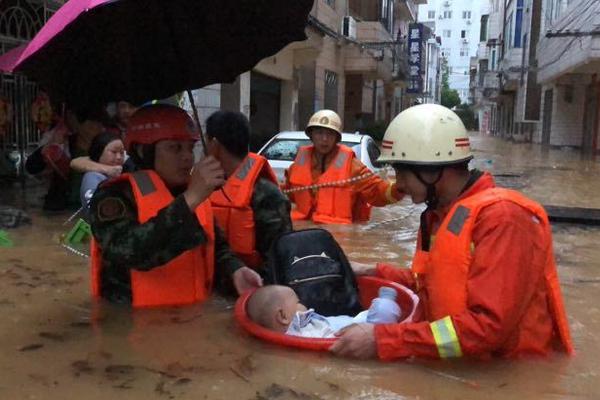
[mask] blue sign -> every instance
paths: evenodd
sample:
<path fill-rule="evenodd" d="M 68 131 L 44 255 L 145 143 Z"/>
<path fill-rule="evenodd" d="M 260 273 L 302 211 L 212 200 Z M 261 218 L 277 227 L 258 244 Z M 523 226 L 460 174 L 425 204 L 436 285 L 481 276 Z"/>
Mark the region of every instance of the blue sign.
<path fill-rule="evenodd" d="M 422 93 L 423 89 L 422 67 L 423 63 L 423 25 L 419 23 L 413 23 L 409 25 L 408 38 L 408 61 L 409 69 L 408 86 L 406 92 L 409 93 Z"/>

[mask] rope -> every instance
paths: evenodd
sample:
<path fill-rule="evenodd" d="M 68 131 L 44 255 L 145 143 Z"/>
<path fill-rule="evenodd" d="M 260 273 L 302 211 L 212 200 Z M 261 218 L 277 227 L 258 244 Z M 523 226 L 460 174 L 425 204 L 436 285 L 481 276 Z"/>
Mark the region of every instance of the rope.
<path fill-rule="evenodd" d="M 389 223 L 401 221 L 411 216 L 413 214 L 411 213 L 399 217 L 385 220 L 375 223 L 369 225 L 363 228 L 364 231 L 368 231 L 376 228 L 382 225 L 388 224 Z"/>
<path fill-rule="evenodd" d="M 284 195 L 285 194 L 308 190 L 313 190 L 326 187 L 341 186 L 355 183 L 368 178 L 376 174 L 372 173 L 374 172 L 370 172 L 359 176 L 342 180 L 322 183 L 305 186 L 296 187 L 288 189 L 283 190 Z"/>
<path fill-rule="evenodd" d="M 81 207 L 73 214 L 63 223 L 63 226 L 68 224 L 69 223 L 83 211 L 83 207 Z"/>
<path fill-rule="evenodd" d="M 69 251 L 74 254 L 81 257 L 88 258 L 89 258 L 89 255 L 82 252 L 64 243 L 61 243 L 61 246 Z"/>

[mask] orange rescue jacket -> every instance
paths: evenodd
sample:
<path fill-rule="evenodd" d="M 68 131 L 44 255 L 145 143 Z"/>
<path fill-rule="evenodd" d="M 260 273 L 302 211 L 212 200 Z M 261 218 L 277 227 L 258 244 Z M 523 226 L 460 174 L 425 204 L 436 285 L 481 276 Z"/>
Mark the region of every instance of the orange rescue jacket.
<path fill-rule="evenodd" d="M 292 220 L 299 220 L 312 219 L 315 223 L 336 224 L 350 224 L 356 221 L 369 221 L 371 206 L 362 200 L 354 190 L 352 184 L 341 184 L 335 186 L 319 188 L 314 194 L 309 189 L 293 193 L 296 207 L 292 212 Z M 323 174 L 314 182 L 312 176 L 312 158 L 314 146 L 300 147 L 294 163 L 289 170 L 289 180 L 290 188 L 340 181 L 352 178 L 352 161 L 355 156 L 354 152 L 348 146 L 338 145 L 338 153 Z"/>
<path fill-rule="evenodd" d="M 261 256 L 256 249 L 256 240 L 254 216 L 254 210 L 250 207 L 255 184 L 260 177 L 265 178 L 277 185 L 277 178 L 265 158 L 253 153 L 249 153 L 232 176 L 228 178 L 226 183 L 221 190 L 213 192 L 210 199 L 215 216 L 220 227 L 224 230 L 226 238 L 231 248 L 249 267 L 256 268 L 260 266 L 263 261 Z M 226 193 L 227 197 L 222 193 Z"/>
<path fill-rule="evenodd" d="M 551 229 L 546 213 L 540 205 L 515 191 L 499 188 L 490 188 L 458 201 L 449 212 L 432 239 L 429 253 L 420 249 L 421 237 L 418 238 L 417 251 L 413 259 L 412 270 L 416 277 L 417 289 L 423 288 L 427 320 L 432 321 L 430 326 L 441 357 L 461 357 L 460 337 L 458 337 L 451 316 L 466 310 L 468 301 L 467 283 L 473 250 L 472 235 L 474 224 L 480 211 L 485 207 L 496 202 L 506 200 L 513 202 L 529 211 L 536 222 L 542 225 L 544 233 L 545 253 L 544 273 L 547 301 L 551 320 L 540 320 L 539 311 L 528 306 L 512 337 L 517 342 L 511 353 L 516 354 L 536 348 L 535 342 L 540 339 L 536 334 L 538 330 L 534 326 L 541 324 L 552 324 L 565 351 L 571 353 L 573 349 L 568 323 L 563 304 L 552 247 Z"/>
<path fill-rule="evenodd" d="M 185 252 L 163 265 L 155 268 L 150 271 L 137 271 L 134 266 L 130 269 L 132 297 L 132 306 L 137 307 L 178 305 L 185 305 L 205 300 L 209 295 L 212 289 L 214 269 L 214 252 L 215 236 L 212 210 L 209 202 L 205 201 L 197 207 L 195 213 L 207 237 L 207 243 Z M 143 224 L 172 202 L 174 198 L 161 179 L 154 171 L 146 170 L 124 175 L 112 182 L 128 181 L 132 188 L 138 212 L 138 222 Z M 95 240 L 92 240 L 91 270 L 92 294 L 97 297 L 101 296 L 102 252 Z"/>

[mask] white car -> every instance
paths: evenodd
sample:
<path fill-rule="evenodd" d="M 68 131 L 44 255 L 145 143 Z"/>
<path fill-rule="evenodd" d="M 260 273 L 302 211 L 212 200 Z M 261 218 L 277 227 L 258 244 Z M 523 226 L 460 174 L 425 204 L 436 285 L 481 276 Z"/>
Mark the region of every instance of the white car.
<path fill-rule="evenodd" d="M 279 181 L 283 183 L 285 179 L 284 172 L 291 165 L 295 158 L 299 147 L 311 144 L 310 140 L 303 131 L 288 131 L 279 133 L 272 138 L 259 150 L 258 154 L 266 158 L 276 174 Z M 380 150 L 371 136 L 359 134 L 343 133 L 341 143 L 351 148 L 354 152 L 359 160 L 365 164 L 371 171 L 377 172 L 380 170 L 373 165 L 380 154 Z"/>

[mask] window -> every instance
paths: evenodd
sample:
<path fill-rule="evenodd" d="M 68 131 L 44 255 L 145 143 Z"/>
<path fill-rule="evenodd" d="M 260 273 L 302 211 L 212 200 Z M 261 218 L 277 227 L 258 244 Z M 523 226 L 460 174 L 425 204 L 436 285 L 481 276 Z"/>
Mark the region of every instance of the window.
<path fill-rule="evenodd" d="M 444 18 L 452 18 L 452 11 L 444 11 L 443 14 Z"/>
<path fill-rule="evenodd" d="M 451 30 L 443 30 L 443 36 L 449 38 L 451 37 Z"/>
<path fill-rule="evenodd" d="M 428 19 L 434 19 L 435 17 L 435 12 L 434 10 L 430 10 L 429 12 L 428 10 Z"/>
<path fill-rule="evenodd" d="M 463 11 L 462 16 L 463 19 L 470 19 L 471 17 L 471 11 Z"/>
<path fill-rule="evenodd" d="M 469 56 L 469 50 L 467 49 L 461 49 L 460 54 L 461 57 L 465 57 Z"/>
<path fill-rule="evenodd" d="M 461 38 L 465 38 L 466 36 L 466 32 L 465 30 L 461 30 Z"/>
<path fill-rule="evenodd" d="M 482 15 L 481 20 L 480 37 L 480 41 L 483 42 L 487 41 L 488 32 L 488 25 L 489 15 Z"/>
<path fill-rule="evenodd" d="M 491 70 L 495 70 L 496 68 L 496 49 L 493 49 L 491 53 Z"/>
<path fill-rule="evenodd" d="M 381 8 L 380 21 L 385 28 L 389 33 L 393 32 L 393 25 L 394 17 L 393 19 L 394 11 L 394 4 L 393 0 L 381 0 Z"/>
<path fill-rule="evenodd" d="M 293 161 L 300 146 L 310 145 L 310 140 L 292 139 L 286 139 L 284 140 L 275 140 L 270 144 L 268 148 L 263 151 L 261 155 L 270 160 Z"/>
<path fill-rule="evenodd" d="M 511 12 L 506 21 L 505 24 L 506 31 L 508 36 L 506 39 L 507 39 L 504 43 L 504 53 L 506 53 L 513 45 L 513 17 L 513 13 Z"/>
<path fill-rule="evenodd" d="M 519 48 L 521 47 L 521 36 L 522 30 L 523 8 L 523 0 L 517 0 L 517 7 L 515 19 L 515 26 L 514 43 L 514 47 Z"/>

